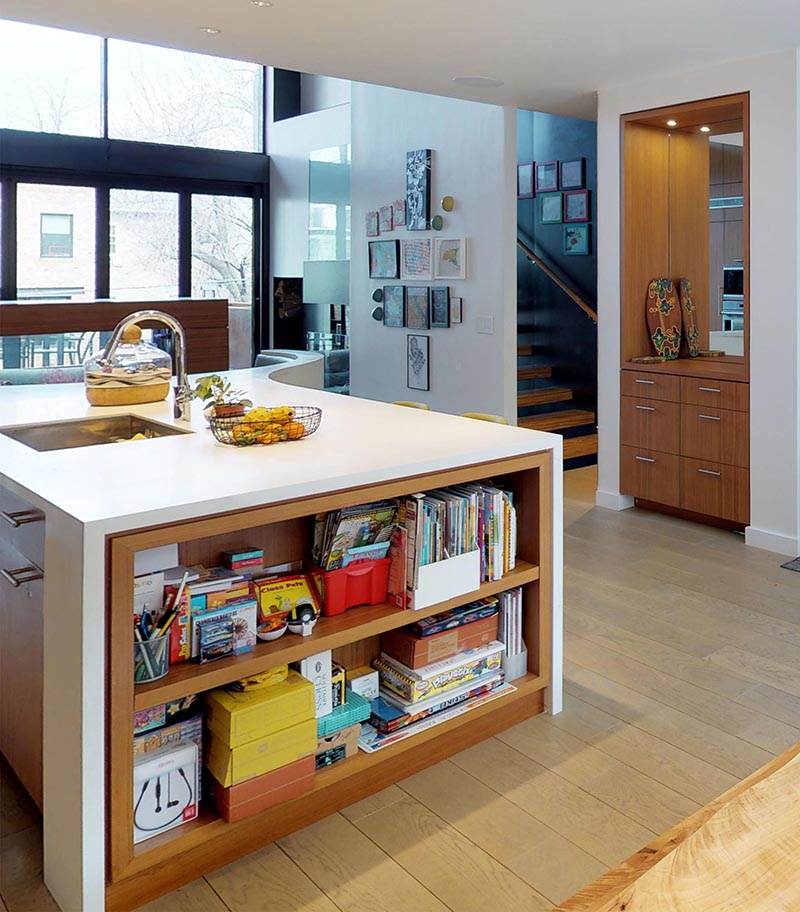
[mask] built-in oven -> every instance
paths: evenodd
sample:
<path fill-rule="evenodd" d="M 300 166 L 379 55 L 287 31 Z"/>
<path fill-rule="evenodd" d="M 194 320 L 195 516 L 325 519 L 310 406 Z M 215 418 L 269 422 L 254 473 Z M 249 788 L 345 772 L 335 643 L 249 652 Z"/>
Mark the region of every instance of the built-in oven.
<path fill-rule="evenodd" d="M 744 272 L 742 263 L 734 263 L 723 266 L 723 281 L 720 291 L 719 310 L 721 317 L 723 331 L 742 330 L 744 325 Z"/>

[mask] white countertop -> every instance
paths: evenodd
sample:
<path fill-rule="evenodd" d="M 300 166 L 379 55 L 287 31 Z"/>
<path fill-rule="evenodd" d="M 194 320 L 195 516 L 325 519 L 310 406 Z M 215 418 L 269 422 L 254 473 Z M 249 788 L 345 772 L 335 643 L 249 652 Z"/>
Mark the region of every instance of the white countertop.
<path fill-rule="evenodd" d="M 104 532 L 117 531 L 269 503 L 461 465 L 552 449 L 561 454 L 561 436 L 285 385 L 269 378 L 267 368 L 225 372 L 236 388 L 246 390 L 256 405 L 314 405 L 323 408 L 322 424 L 315 434 L 299 441 L 239 448 L 217 444 L 204 421 L 201 401 L 192 402 L 191 434 L 142 441 L 39 452 L 0 434 L 0 474 L 85 524 L 100 523 Z M 171 393 L 166 401 L 144 405 L 101 408 L 88 406 L 82 384 L 0 387 L 0 427 L 115 414 L 135 414 L 173 425 Z"/>

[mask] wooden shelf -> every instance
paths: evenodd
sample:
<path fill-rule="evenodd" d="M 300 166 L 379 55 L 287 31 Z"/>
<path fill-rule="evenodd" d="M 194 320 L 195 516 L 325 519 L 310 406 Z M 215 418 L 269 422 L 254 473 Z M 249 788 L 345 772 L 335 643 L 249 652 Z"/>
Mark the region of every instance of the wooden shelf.
<path fill-rule="evenodd" d="M 294 662 L 308 656 L 345 645 L 356 639 L 364 639 L 412 623 L 416 618 L 431 616 L 539 579 L 539 566 L 518 559 L 515 569 L 500 580 L 484 583 L 475 591 L 437 604 L 418 612 L 401 609 L 390 603 L 353 608 L 338 616 L 320 618 L 311 637 L 302 637 L 289 633 L 272 642 L 259 642 L 253 652 L 204 665 L 186 661 L 172 667 L 168 675 L 160 680 L 136 685 L 134 695 L 134 707 L 136 711 L 224 685 L 240 678 L 259 673 L 273 666 Z"/>
<path fill-rule="evenodd" d="M 721 357 L 719 358 L 680 358 L 660 363 L 638 363 L 626 362 L 622 363 L 622 369 L 641 372 L 665 374 L 690 377 L 747 382 L 748 378 L 748 368 L 744 359 L 736 357 Z"/>

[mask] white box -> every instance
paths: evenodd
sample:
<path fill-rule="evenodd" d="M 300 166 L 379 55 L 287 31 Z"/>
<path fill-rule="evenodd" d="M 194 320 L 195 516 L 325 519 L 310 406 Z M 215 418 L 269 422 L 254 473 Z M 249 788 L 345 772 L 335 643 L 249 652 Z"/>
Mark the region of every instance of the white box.
<path fill-rule="evenodd" d="M 134 578 L 133 595 L 133 612 L 135 617 L 140 618 L 144 611 L 148 611 L 151 615 L 158 614 L 163 607 L 164 595 L 164 573 L 160 571 L 140 576 Z"/>
<path fill-rule="evenodd" d="M 198 778 L 198 744 L 188 740 L 180 741 L 134 757 L 133 799 L 134 815 L 134 829 L 133 842 L 137 843 L 171 829 L 197 817 L 199 785 Z"/>
<path fill-rule="evenodd" d="M 417 589 L 409 593 L 409 608 L 418 610 L 479 589 L 481 583 L 480 562 L 480 550 L 476 550 L 444 560 L 419 567 Z"/>
<path fill-rule="evenodd" d="M 368 700 L 373 700 L 379 698 L 379 676 L 377 671 L 373 669 L 358 668 L 347 672 L 347 686 L 350 690 Z"/>
<path fill-rule="evenodd" d="M 315 685 L 315 713 L 316 719 L 329 714 L 333 711 L 332 679 L 332 654 L 330 650 L 300 660 L 293 665 L 302 676 Z"/>

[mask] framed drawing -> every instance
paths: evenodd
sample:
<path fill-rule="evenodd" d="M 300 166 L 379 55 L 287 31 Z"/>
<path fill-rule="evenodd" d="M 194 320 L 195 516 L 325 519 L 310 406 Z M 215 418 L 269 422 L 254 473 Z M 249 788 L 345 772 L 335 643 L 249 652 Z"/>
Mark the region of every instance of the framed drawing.
<path fill-rule="evenodd" d="M 452 324 L 460 323 L 462 322 L 463 306 L 463 299 L 460 297 L 452 297 L 450 300 L 450 316 Z"/>
<path fill-rule="evenodd" d="M 438 238 L 434 238 L 434 277 L 438 279 L 464 279 L 466 275 L 466 242 L 464 238 Z"/>
<path fill-rule="evenodd" d="M 518 198 L 532 198 L 534 195 L 534 162 L 521 163 L 517 165 L 517 194 Z"/>
<path fill-rule="evenodd" d="M 430 387 L 430 337 L 421 335 L 407 335 L 407 386 L 411 389 L 429 391 Z"/>
<path fill-rule="evenodd" d="M 560 189 L 564 190 L 579 189 L 583 188 L 585 183 L 585 159 L 582 157 L 574 160 L 562 161 L 560 165 Z"/>
<path fill-rule="evenodd" d="M 395 279 L 399 277 L 398 247 L 398 240 L 386 240 L 382 241 L 369 241 L 369 278 L 386 278 Z"/>
<path fill-rule="evenodd" d="M 539 197 L 540 215 L 540 223 L 545 224 L 562 223 L 562 194 L 557 192 L 542 194 Z"/>
<path fill-rule="evenodd" d="M 558 189 L 558 161 L 551 161 L 536 163 L 535 168 L 535 190 L 537 194 L 541 192 L 553 191 Z"/>
<path fill-rule="evenodd" d="M 405 286 L 401 285 L 384 286 L 383 291 L 383 322 L 385 326 L 403 328 L 405 321 Z"/>
<path fill-rule="evenodd" d="M 365 216 L 366 237 L 379 237 L 379 215 L 378 211 L 368 211 Z"/>
<path fill-rule="evenodd" d="M 450 307 L 450 290 L 448 286 L 442 287 L 432 287 L 430 290 L 430 300 L 431 328 L 449 328 L 451 320 Z"/>
<path fill-rule="evenodd" d="M 565 223 L 570 222 L 585 222 L 589 220 L 589 190 L 573 190 L 564 192 L 563 219 Z"/>
<path fill-rule="evenodd" d="M 393 224 L 394 228 L 406 226 L 406 199 L 398 199 L 392 203 L 392 214 Z"/>
<path fill-rule="evenodd" d="M 400 277 L 406 279 L 432 279 L 432 241 L 430 237 L 415 239 L 401 239 Z"/>
<path fill-rule="evenodd" d="M 379 228 L 380 232 L 389 232 L 393 230 L 393 210 L 391 205 L 386 205 L 379 208 Z"/>
<path fill-rule="evenodd" d="M 431 149 L 426 149 L 407 152 L 406 177 L 406 227 L 410 230 L 428 230 L 430 226 L 431 186 Z"/>
<path fill-rule="evenodd" d="M 405 326 L 410 329 L 430 329 L 429 286 L 407 286 L 406 291 Z"/>
<path fill-rule="evenodd" d="M 564 255 L 589 255 L 589 225 L 584 224 L 582 225 L 565 225 L 563 230 L 564 232 Z"/>

